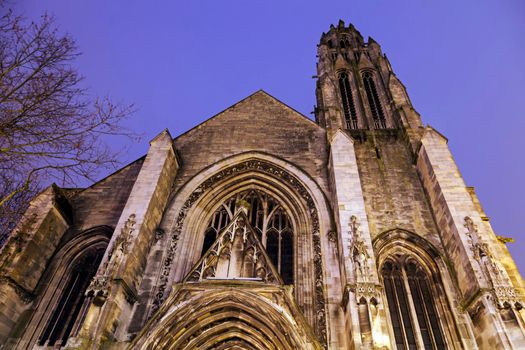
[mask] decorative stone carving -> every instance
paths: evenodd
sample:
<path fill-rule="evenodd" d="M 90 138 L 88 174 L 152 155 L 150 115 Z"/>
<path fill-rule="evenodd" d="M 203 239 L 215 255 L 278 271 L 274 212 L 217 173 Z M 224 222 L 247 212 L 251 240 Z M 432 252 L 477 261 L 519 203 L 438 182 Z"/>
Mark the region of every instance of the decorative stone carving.
<path fill-rule="evenodd" d="M 110 288 L 110 281 L 116 276 L 114 276 L 124 257 L 128 254 L 129 246 L 132 240 L 136 222 L 135 218 L 135 214 L 131 214 L 126 221 L 120 233 L 115 239 L 107 257 L 107 261 L 102 270 L 94 276 L 87 289 L 85 294 L 89 296 L 93 296 L 98 298 L 100 302 L 104 302 L 109 294 Z"/>
<path fill-rule="evenodd" d="M 244 279 L 269 283 L 274 283 L 283 284 L 283 283 L 271 261 L 267 255 L 262 244 L 259 240 L 256 233 L 250 225 L 246 216 L 246 211 L 241 207 L 232 221 L 220 234 L 207 252 L 190 272 L 184 281 L 187 282 L 200 282 L 207 279 Z"/>
<path fill-rule="evenodd" d="M 355 288 L 356 298 L 359 299 L 363 297 L 368 300 L 374 299 L 378 302 L 381 294 L 382 286 L 371 283 L 356 283 Z"/>
<path fill-rule="evenodd" d="M 357 281 L 367 281 L 370 273 L 370 257 L 367 246 L 361 236 L 361 233 L 359 229 L 359 224 L 356 217 L 352 216 L 349 223 L 350 230 L 350 234 L 352 238 L 350 250 L 352 257 L 354 268 L 355 277 Z"/>
<path fill-rule="evenodd" d="M 497 235 L 499 236 L 496 236 L 497 240 L 504 244 L 510 243 L 514 243 L 515 242 L 514 238 L 501 236 Z"/>
<path fill-rule="evenodd" d="M 120 234 L 115 241 L 114 246 L 123 254 L 128 254 L 128 247 L 132 238 L 132 234 L 135 229 L 136 220 L 135 219 L 135 214 L 131 214 L 126 222 L 123 227 Z"/>
<path fill-rule="evenodd" d="M 483 312 L 485 308 L 482 302 L 483 301 L 479 301 L 471 307 L 470 308 L 468 311 L 468 313 L 470 317 L 474 322 L 478 316 Z"/>
<path fill-rule="evenodd" d="M 155 231 L 155 242 L 158 242 L 164 235 L 165 231 L 161 228 L 157 228 Z"/>
<path fill-rule="evenodd" d="M 345 287 L 345 292 L 343 295 L 342 306 L 345 308 L 349 300 L 350 293 L 354 293 L 357 300 L 364 298 L 368 301 L 374 300 L 376 304 L 381 300 L 382 286 L 377 284 L 371 283 L 356 283 L 354 284 L 350 284 Z"/>
<path fill-rule="evenodd" d="M 469 239 L 468 241 L 471 246 L 474 258 L 478 263 L 483 274 L 489 284 L 490 284 L 494 302 L 498 308 L 505 308 L 511 305 L 521 305 L 519 296 L 512 284 L 504 268 L 500 263 L 493 255 L 488 244 L 484 241 L 482 236 L 479 231 L 477 226 L 470 217 L 465 217 L 465 226 L 467 230 L 466 234 Z"/>
<path fill-rule="evenodd" d="M 178 285 L 162 307 L 161 312 L 154 315 L 128 347 L 134 349 L 159 348 L 159 344 L 169 344 L 175 349 L 198 348 L 231 349 L 217 345 L 222 344 L 221 335 L 237 329 L 241 332 L 246 343 L 241 344 L 243 348 L 252 349 L 254 344 L 273 349 L 293 349 L 320 350 L 321 346 L 310 331 L 306 331 L 308 327 L 304 318 L 300 316 L 300 312 L 288 286 L 260 284 L 255 291 L 240 281 L 231 281 L 225 284 L 213 282 L 204 288 L 200 283 L 183 283 Z M 261 334 L 261 323 L 268 326 Z"/>
<path fill-rule="evenodd" d="M 323 284 L 323 275 L 321 245 L 319 233 L 319 218 L 316 206 L 314 201 L 307 190 L 300 181 L 283 169 L 279 167 L 261 160 L 248 160 L 238 164 L 234 165 L 220 171 L 202 182 L 190 195 L 181 208 L 177 217 L 162 267 L 158 287 L 153 304 L 151 316 L 160 306 L 166 297 L 166 291 L 178 240 L 183 227 L 184 222 L 189 211 L 202 194 L 220 182 L 250 171 L 259 171 L 271 175 L 285 183 L 294 189 L 304 200 L 308 208 L 313 230 L 314 266 L 315 282 L 316 328 L 316 333 L 324 347 L 326 347 L 327 338 L 326 333 L 326 312 L 324 291 Z"/>
<path fill-rule="evenodd" d="M 85 294 L 88 296 L 97 297 L 103 300 L 105 300 L 107 297 L 109 293 L 108 277 L 103 275 L 102 276 L 98 275 L 94 276 L 89 285 L 87 289 Z"/>
<path fill-rule="evenodd" d="M 318 232 L 314 232 L 313 236 L 314 250 L 314 268 L 315 278 L 315 301 L 316 305 L 317 336 L 320 338 L 322 347 L 326 348 L 327 335 L 326 332 L 326 311 L 325 313 L 326 306 L 325 306 L 323 275 L 322 265 L 321 248 L 321 243 L 320 236 Z"/>
<path fill-rule="evenodd" d="M 110 277 L 118 267 L 120 263 L 123 258 L 128 252 L 128 247 L 131 242 L 136 223 L 135 218 L 135 214 L 131 214 L 124 225 L 120 233 L 115 240 L 110 251 L 108 255 L 107 262 L 105 268 L 104 274 Z"/>
<path fill-rule="evenodd" d="M 331 242 L 335 242 L 333 243 L 337 242 L 337 231 L 334 230 L 330 230 L 327 235 L 328 239 Z"/>

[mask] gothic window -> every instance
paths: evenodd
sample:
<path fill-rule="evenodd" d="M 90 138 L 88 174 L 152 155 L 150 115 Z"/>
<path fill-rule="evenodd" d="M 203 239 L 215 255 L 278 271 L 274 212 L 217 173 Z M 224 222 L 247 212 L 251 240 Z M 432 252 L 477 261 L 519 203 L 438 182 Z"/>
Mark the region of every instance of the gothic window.
<path fill-rule="evenodd" d="M 380 101 L 379 97 L 373 77 L 370 72 L 364 72 L 362 76 L 365 89 L 368 101 L 372 114 L 374 120 L 374 124 L 376 129 L 386 128 L 386 121 Z"/>
<path fill-rule="evenodd" d="M 348 48 L 350 46 L 350 42 L 349 42 L 348 38 L 344 37 L 340 40 L 340 47 L 343 48 Z"/>
<path fill-rule="evenodd" d="M 351 87 L 349 81 L 347 72 L 341 72 L 339 75 L 339 85 L 342 101 L 343 111 L 347 129 L 356 129 L 358 128 L 356 108 L 353 99 Z"/>
<path fill-rule="evenodd" d="M 397 350 L 406 349 L 417 349 L 417 338 L 422 343 L 425 349 L 445 349 L 444 341 L 433 299 L 428 276 L 419 264 L 410 259 L 399 258 L 385 262 L 382 268 L 382 274 L 393 331 Z"/>
<path fill-rule="evenodd" d="M 204 241 L 201 255 L 207 251 L 216 239 L 220 231 L 228 225 L 233 218 L 239 203 L 243 202 L 248 204 L 248 218 L 252 227 L 253 227 L 272 262 L 277 269 L 286 284 L 293 284 L 294 248 L 293 229 L 288 215 L 282 206 L 272 197 L 262 192 L 254 190 L 249 190 L 240 193 L 230 198 L 215 211 L 205 232 Z"/>
<path fill-rule="evenodd" d="M 61 346 L 65 345 L 70 335 L 76 333 L 79 322 L 79 315 L 85 299 L 85 292 L 91 280 L 95 274 L 104 253 L 104 249 L 97 249 L 85 252 L 80 258 L 73 262 L 70 274 L 64 282 L 60 297 L 56 305 L 38 342 L 38 346 Z"/>

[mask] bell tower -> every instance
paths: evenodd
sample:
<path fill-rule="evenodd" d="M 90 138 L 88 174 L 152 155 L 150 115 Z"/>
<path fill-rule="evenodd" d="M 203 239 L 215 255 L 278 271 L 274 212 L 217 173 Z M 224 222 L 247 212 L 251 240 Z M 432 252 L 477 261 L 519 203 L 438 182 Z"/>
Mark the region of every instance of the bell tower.
<path fill-rule="evenodd" d="M 386 56 L 382 53 L 380 45 L 373 39 L 369 37 L 367 43 L 351 23 L 348 27 L 340 20 L 337 26 L 332 25 L 327 33 L 323 33 L 318 46 L 317 81 L 316 91 L 317 105 L 315 112 L 317 123 L 328 130 L 329 135 L 333 135 L 337 129 L 346 129 L 353 133 L 360 130 L 389 130 L 403 128 L 417 128 L 422 126 L 420 117 L 413 108 L 404 86 L 396 77 Z"/>

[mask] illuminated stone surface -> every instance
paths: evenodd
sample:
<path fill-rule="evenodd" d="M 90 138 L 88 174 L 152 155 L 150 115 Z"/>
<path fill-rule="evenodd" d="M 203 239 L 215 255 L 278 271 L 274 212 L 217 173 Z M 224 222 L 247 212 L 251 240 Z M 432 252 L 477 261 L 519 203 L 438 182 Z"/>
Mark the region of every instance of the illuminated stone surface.
<path fill-rule="evenodd" d="M 495 234 L 472 188 L 466 187 L 448 147 L 446 138 L 430 126 L 424 127 L 407 94 L 375 40 L 365 42 L 355 28 L 340 23 L 322 35 L 318 53 L 315 123 L 261 90 L 174 139 L 166 129 L 151 141 L 148 154 L 86 189 L 72 190 L 51 186 L 32 201 L 28 210 L 0 254 L 0 342 L 13 349 L 69 348 L 74 349 L 292 349 L 525 349 L 524 282 L 503 242 Z M 279 274 L 292 271 L 286 280 Z"/>

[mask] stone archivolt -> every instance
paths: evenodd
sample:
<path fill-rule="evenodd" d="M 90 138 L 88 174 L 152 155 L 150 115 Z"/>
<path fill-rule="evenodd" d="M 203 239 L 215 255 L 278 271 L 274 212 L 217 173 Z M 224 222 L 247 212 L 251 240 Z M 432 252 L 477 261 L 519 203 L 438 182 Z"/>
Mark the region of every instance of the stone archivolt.
<path fill-rule="evenodd" d="M 188 215 L 197 202 L 210 190 L 223 183 L 250 172 L 259 172 L 268 176 L 290 188 L 305 202 L 311 226 L 313 249 L 314 291 L 316 333 L 322 344 L 326 344 L 327 336 L 327 326 L 324 283 L 321 244 L 319 215 L 314 200 L 305 186 L 300 180 L 286 170 L 277 165 L 263 159 L 253 158 L 226 167 L 207 178 L 202 182 L 190 193 L 180 209 L 175 220 L 174 227 L 171 231 L 166 254 L 163 261 L 156 293 L 153 304 L 151 316 L 159 309 L 165 300 L 176 251 L 183 228 Z"/>
<path fill-rule="evenodd" d="M 188 282 L 174 286 L 170 296 L 142 331 L 130 345 L 128 349 L 175 349 L 179 350 L 194 349 L 203 350 L 228 348 L 227 344 L 236 344 L 243 349 L 271 350 L 314 349 L 323 348 L 317 342 L 313 333 L 294 301 L 292 287 L 247 280 L 232 279 L 230 280 L 207 280 L 200 282 Z"/>

